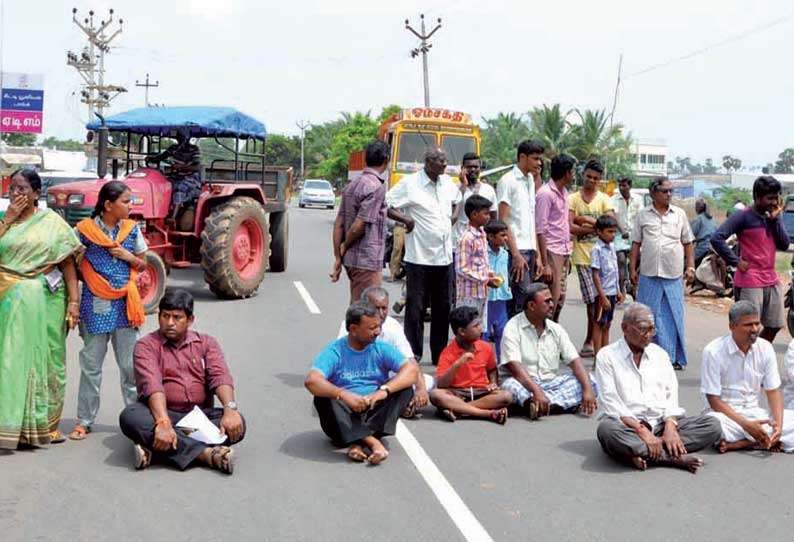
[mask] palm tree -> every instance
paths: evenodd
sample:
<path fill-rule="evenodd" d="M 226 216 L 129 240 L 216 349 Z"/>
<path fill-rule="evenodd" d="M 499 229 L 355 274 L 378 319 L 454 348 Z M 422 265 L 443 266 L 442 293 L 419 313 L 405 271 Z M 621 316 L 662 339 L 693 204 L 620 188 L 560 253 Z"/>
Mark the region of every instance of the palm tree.
<path fill-rule="evenodd" d="M 482 144 L 482 160 L 491 167 L 509 164 L 515 161 L 515 150 L 519 142 L 529 137 L 529 129 L 522 115 L 518 115 L 514 113 L 505 113 L 499 112 L 495 118 L 482 118 L 485 125 L 481 132 Z"/>
<path fill-rule="evenodd" d="M 541 108 L 535 107 L 528 113 L 531 125 L 531 136 L 540 140 L 544 143 L 546 157 L 550 159 L 563 152 L 570 152 L 573 141 L 571 127 L 567 120 L 570 111 L 563 113 L 560 104 L 555 104 L 550 107 L 544 104 Z"/>

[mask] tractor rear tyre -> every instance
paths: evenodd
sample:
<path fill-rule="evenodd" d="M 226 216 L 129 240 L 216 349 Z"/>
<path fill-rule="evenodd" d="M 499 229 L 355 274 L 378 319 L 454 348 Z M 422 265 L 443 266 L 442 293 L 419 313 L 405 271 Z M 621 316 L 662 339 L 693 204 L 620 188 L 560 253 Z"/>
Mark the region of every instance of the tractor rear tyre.
<path fill-rule="evenodd" d="M 289 219 L 287 210 L 276 213 L 270 213 L 269 217 L 271 242 L 270 247 L 269 268 L 271 272 L 284 272 L 287 267 L 289 244 Z"/>
<path fill-rule="evenodd" d="M 264 277 L 266 266 L 269 241 L 267 217 L 260 203 L 249 197 L 234 197 L 229 201 L 214 208 L 206 220 L 201 236 L 201 265 L 204 272 L 204 277 L 212 292 L 219 297 L 233 299 L 249 297 L 255 293 Z"/>
<path fill-rule="evenodd" d="M 165 264 L 161 258 L 155 253 L 148 251 L 145 255 L 146 269 L 138 274 L 136 282 L 144 307 L 145 314 L 152 314 L 157 312 L 160 301 L 165 293 L 167 277 L 167 269 Z"/>

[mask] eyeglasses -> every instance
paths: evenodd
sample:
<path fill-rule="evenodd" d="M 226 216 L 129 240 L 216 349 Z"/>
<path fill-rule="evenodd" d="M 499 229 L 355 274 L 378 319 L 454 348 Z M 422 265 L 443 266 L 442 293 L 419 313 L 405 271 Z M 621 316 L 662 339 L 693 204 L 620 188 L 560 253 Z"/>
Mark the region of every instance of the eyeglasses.
<path fill-rule="evenodd" d="M 663 194 L 669 194 L 673 193 L 673 189 L 660 189 L 656 191 Z"/>
<path fill-rule="evenodd" d="M 631 327 L 635 329 L 639 334 L 644 335 L 649 335 L 647 334 L 655 335 L 657 330 L 656 325 L 639 325 L 631 324 Z"/>

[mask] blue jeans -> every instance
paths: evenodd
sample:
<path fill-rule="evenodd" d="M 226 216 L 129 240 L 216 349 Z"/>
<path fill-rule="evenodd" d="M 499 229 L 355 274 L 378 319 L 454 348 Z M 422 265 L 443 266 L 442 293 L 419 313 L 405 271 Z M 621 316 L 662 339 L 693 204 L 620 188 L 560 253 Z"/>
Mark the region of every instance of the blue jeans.
<path fill-rule="evenodd" d="M 484 339 L 495 343 L 496 363 L 500 363 L 501 344 L 503 329 L 508 321 L 507 300 L 487 301 L 487 327 Z"/>
<path fill-rule="evenodd" d="M 134 346 L 138 338 L 138 331 L 133 328 L 119 328 L 110 333 L 96 334 L 88 333 L 81 325 L 81 335 L 84 342 L 84 346 L 79 355 L 81 374 L 79 386 L 77 413 L 78 423 L 88 428 L 94 423 L 100 406 L 100 389 L 102 378 L 102 367 L 107 351 L 108 341 L 112 343 L 114 353 L 119 370 L 122 396 L 126 407 L 137 401 L 137 391 L 134 374 L 133 363 L 133 354 Z"/>

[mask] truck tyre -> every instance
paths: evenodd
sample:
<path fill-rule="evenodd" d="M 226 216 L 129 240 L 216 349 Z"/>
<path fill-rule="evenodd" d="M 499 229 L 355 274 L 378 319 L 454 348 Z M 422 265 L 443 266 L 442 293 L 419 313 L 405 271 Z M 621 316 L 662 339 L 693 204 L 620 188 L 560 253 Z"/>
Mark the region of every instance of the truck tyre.
<path fill-rule="evenodd" d="M 151 314 L 157 312 L 159 304 L 165 292 L 167 277 L 167 271 L 166 266 L 162 259 L 154 252 L 147 252 L 144 258 L 147 266 L 145 271 L 139 273 L 136 282 L 144 307 L 145 314 Z"/>
<path fill-rule="evenodd" d="M 271 272 L 284 272 L 287 266 L 289 245 L 289 219 L 287 210 L 282 212 L 270 213 L 269 217 L 271 242 L 270 247 L 269 268 Z"/>
<path fill-rule="evenodd" d="M 255 293 L 265 275 L 267 249 L 269 242 L 267 217 L 260 203 L 249 197 L 234 197 L 229 201 L 214 208 L 206 219 L 201 236 L 201 265 L 204 272 L 204 277 L 212 292 L 219 297 L 232 299 L 249 297 Z"/>

